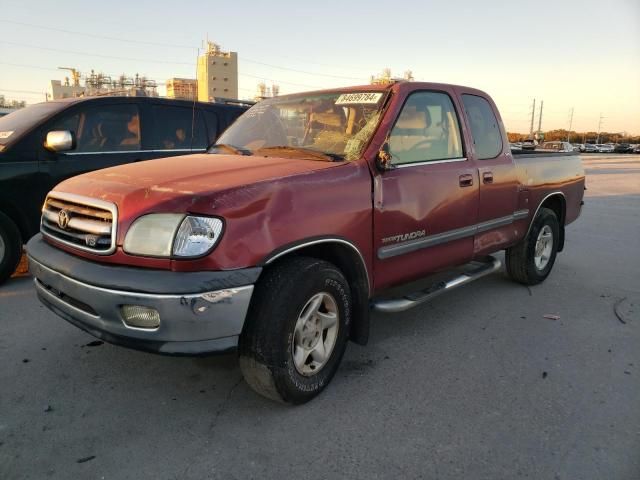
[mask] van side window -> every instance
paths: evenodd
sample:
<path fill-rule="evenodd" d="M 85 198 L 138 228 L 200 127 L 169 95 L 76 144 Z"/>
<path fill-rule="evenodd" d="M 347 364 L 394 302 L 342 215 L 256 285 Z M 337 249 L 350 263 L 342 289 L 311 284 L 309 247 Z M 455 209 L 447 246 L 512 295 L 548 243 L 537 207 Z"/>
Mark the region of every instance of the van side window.
<path fill-rule="evenodd" d="M 116 151 L 134 151 L 140 149 L 140 117 L 137 105 L 122 105 L 93 106 L 71 115 L 60 118 L 48 127 L 48 131 L 57 130 L 69 130 L 75 134 L 77 141 L 76 152 L 98 153 Z"/>
<path fill-rule="evenodd" d="M 418 92 L 410 95 L 405 104 L 390 134 L 389 141 L 389 147 L 393 164 L 403 164 L 462 158 L 463 154 L 459 124 L 455 110 L 451 100 L 447 94 L 439 92 Z"/>
<path fill-rule="evenodd" d="M 467 94 L 463 94 L 462 99 L 463 103 L 469 123 L 475 147 L 476 155 L 479 160 L 496 158 L 503 149 L 503 141 L 499 124 L 491 106 L 487 100 L 479 96 Z"/>
<path fill-rule="evenodd" d="M 78 130 L 77 147 L 76 151 L 86 152 L 132 151 L 140 149 L 140 116 L 137 106 L 124 104 L 93 107 L 80 114 Z"/>
<path fill-rule="evenodd" d="M 182 150 L 189 151 L 192 149 L 205 149 L 207 146 L 206 133 L 201 112 L 197 109 L 163 105 L 153 105 L 151 109 L 154 120 L 154 128 L 151 135 L 150 148 L 154 150 Z M 193 141 L 192 147 L 192 122 L 195 126 Z"/>
<path fill-rule="evenodd" d="M 204 114 L 206 123 L 206 127 L 208 135 L 208 141 L 209 145 L 215 142 L 221 132 L 220 131 L 219 121 L 218 118 L 218 114 L 215 112 L 207 110 L 204 110 Z"/>
<path fill-rule="evenodd" d="M 75 114 L 64 116 L 53 123 L 48 127 L 48 131 L 55 131 L 66 130 L 72 132 L 77 138 L 78 134 L 78 127 L 80 116 L 79 112 Z"/>

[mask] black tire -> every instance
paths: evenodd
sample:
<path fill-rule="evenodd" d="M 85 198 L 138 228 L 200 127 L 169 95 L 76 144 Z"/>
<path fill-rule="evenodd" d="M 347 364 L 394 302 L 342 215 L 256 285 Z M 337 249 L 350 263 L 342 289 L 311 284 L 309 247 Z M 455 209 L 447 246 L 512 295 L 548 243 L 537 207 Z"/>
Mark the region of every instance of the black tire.
<path fill-rule="evenodd" d="M 514 246 L 507 249 L 505 254 L 506 268 L 507 272 L 512 279 L 520 283 L 527 285 L 534 285 L 540 283 L 545 280 L 552 270 L 556 258 L 559 240 L 559 223 L 556 215 L 554 211 L 547 208 L 540 208 L 539 212 L 534 220 L 529 233 L 522 241 Z M 546 264 L 543 268 L 539 268 L 536 264 L 535 260 L 536 246 L 540 232 L 546 227 L 551 230 L 552 237 L 551 251 Z"/>
<path fill-rule="evenodd" d="M 20 233 L 14 222 L 7 216 L 0 212 L 0 284 L 4 283 L 15 271 L 20 261 L 22 253 L 22 241 Z"/>
<path fill-rule="evenodd" d="M 331 263 L 308 257 L 291 257 L 265 271 L 257 284 L 239 343 L 239 356 L 241 371 L 247 383 L 258 393 L 268 398 L 284 403 L 301 404 L 313 399 L 328 385 L 338 368 L 346 347 L 351 320 L 352 308 L 349 285 L 341 272 Z M 325 362 L 318 370 L 302 375 L 294 360 L 295 331 L 301 317 L 313 298 L 326 298 L 331 301 L 337 312 L 337 333 L 332 329 L 333 346 Z M 319 341 L 328 341 L 329 331 L 321 331 Z M 316 368 L 311 365 L 304 365 L 304 368 Z"/>

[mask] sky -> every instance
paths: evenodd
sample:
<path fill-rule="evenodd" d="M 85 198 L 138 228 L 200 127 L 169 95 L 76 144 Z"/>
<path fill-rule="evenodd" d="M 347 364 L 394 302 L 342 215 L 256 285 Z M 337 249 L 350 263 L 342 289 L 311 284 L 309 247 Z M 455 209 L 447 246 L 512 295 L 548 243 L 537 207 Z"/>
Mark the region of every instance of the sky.
<path fill-rule="evenodd" d="M 396 77 L 411 69 L 416 80 L 459 84 L 482 89 L 495 99 L 508 131 L 526 133 L 529 129 L 532 100 L 537 99 L 535 124 L 537 128 L 539 101 L 544 100 L 542 130 L 568 128 L 573 108 L 573 131 L 597 131 L 600 120 L 602 131 L 640 134 L 640 0 L 498 1 L 494 0 L 334 1 L 309 2 L 285 0 L 259 3 L 237 0 L 231 2 L 183 0 L 89 2 L 85 0 L 0 0 L 0 95 L 33 103 L 43 100 L 51 79 L 62 80 L 67 74 L 56 67 L 74 67 L 87 74 L 92 70 L 113 75 L 138 73 L 161 82 L 172 77 L 195 77 L 196 58 L 206 38 L 239 55 L 240 97 L 252 98 L 260 81 L 279 84 L 281 94 L 316 89 L 369 83 L 369 77 L 388 67 Z"/>

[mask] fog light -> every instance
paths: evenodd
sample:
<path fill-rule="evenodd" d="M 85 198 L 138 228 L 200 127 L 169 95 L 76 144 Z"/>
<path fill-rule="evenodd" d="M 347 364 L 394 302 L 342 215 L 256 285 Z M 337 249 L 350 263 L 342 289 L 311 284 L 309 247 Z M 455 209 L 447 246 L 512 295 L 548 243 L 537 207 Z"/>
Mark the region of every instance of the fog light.
<path fill-rule="evenodd" d="M 158 311 L 150 307 L 134 305 L 122 305 L 121 308 L 122 317 L 126 325 L 131 327 L 145 329 L 155 329 L 159 327 L 160 321 L 160 316 Z"/>

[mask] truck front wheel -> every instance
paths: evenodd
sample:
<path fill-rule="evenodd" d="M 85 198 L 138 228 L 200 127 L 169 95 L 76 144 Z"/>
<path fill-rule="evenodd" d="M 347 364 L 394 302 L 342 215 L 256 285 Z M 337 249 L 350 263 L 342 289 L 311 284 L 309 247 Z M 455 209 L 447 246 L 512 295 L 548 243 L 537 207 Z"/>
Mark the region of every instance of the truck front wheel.
<path fill-rule="evenodd" d="M 22 242 L 20 232 L 12 220 L 4 214 L 0 212 L 0 285 L 13 274 L 20 261 L 22 250 Z"/>
<path fill-rule="evenodd" d="M 540 208 L 528 234 L 520 243 L 506 250 L 505 257 L 507 272 L 512 279 L 526 285 L 534 285 L 544 281 L 551 271 L 554 264 L 557 252 L 559 239 L 559 223 L 556 215 L 553 210 L 546 208 Z"/>
<path fill-rule="evenodd" d="M 265 271 L 256 288 L 239 344 L 240 366 L 246 382 L 258 393 L 268 398 L 285 403 L 299 404 L 307 402 L 319 394 L 331 380 L 337 370 L 346 347 L 351 320 L 351 300 L 349 286 L 342 273 L 331 263 L 308 257 L 293 257 Z"/>

